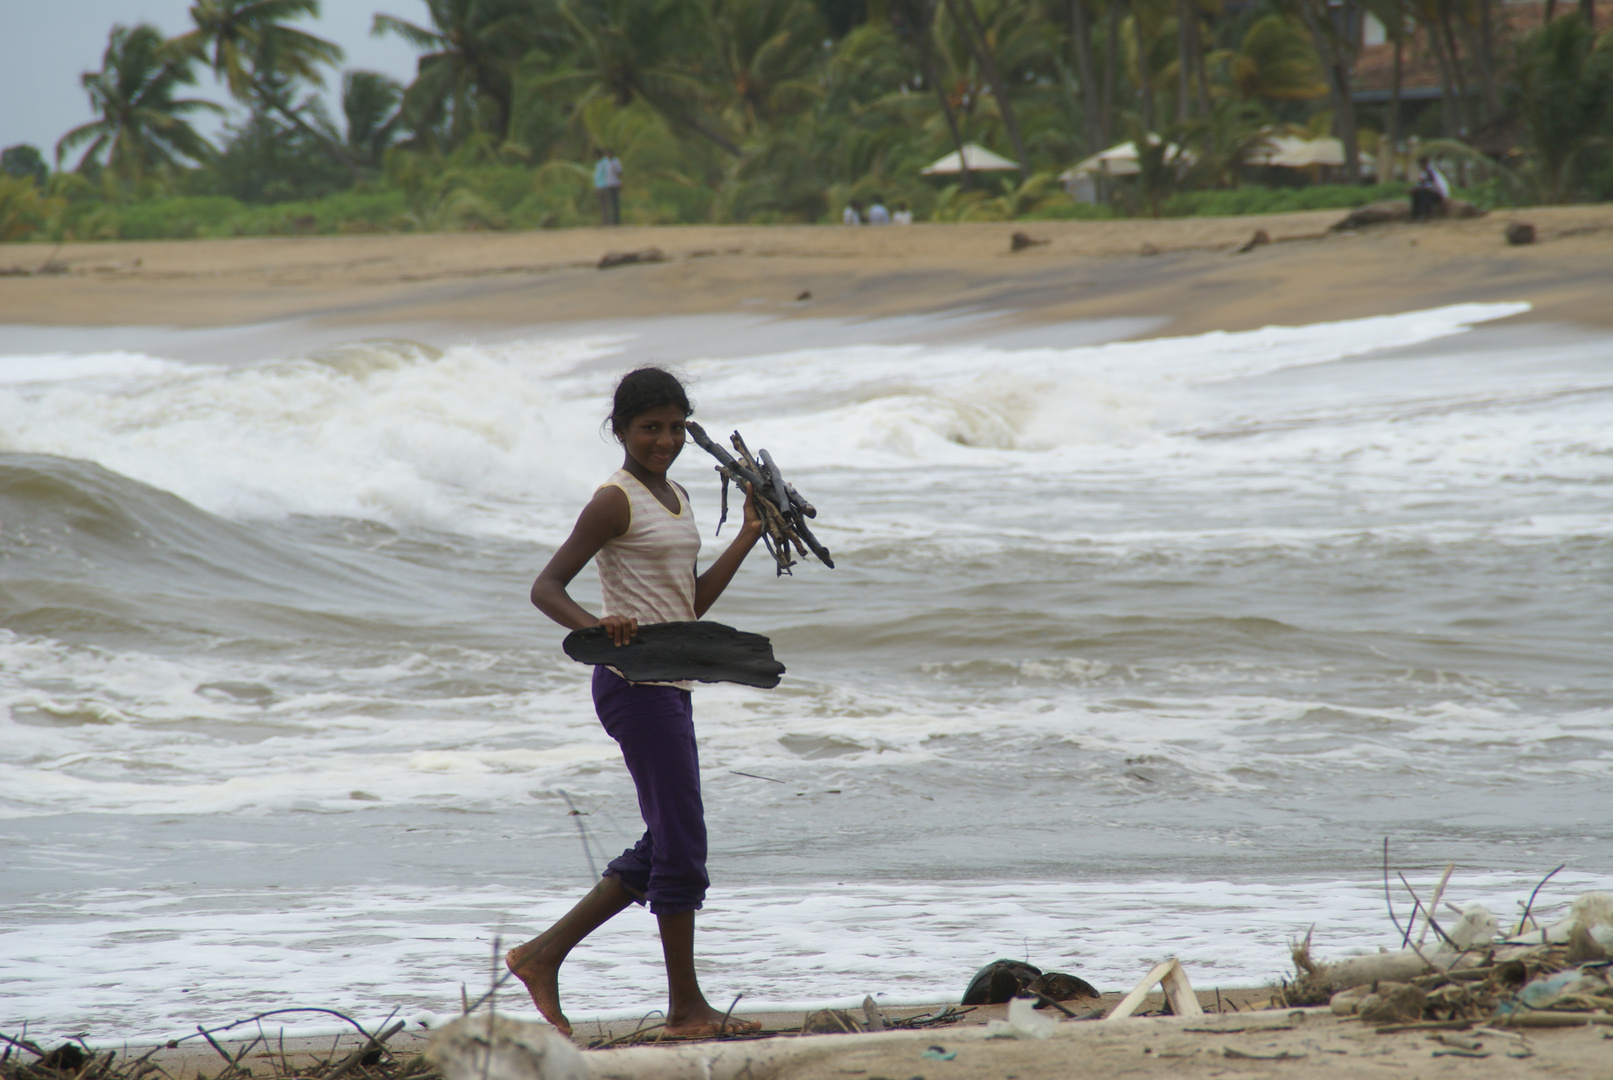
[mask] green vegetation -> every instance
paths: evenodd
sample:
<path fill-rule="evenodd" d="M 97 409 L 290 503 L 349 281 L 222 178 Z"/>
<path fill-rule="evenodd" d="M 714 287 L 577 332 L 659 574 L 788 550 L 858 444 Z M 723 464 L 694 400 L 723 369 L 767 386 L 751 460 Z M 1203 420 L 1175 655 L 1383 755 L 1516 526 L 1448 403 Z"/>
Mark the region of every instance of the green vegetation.
<path fill-rule="evenodd" d="M 627 223 L 836 222 L 847 203 L 906 205 L 918 220 L 954 221 L 1236 214 L 1347 207 L 1404 194 L 1403 182 L 1366 186 L 1382 145 L 1404 171 L 1410 135 L 1485 202 L 1613 198 L 1613 34 L 1596 39 L 1582 5 L 1521 36 L 1510 33 L 1497 0 L 1270 0 L 1230 8 L 1217 0 L 407 0 L 423 18 L 377 12 L 374 33 L 399 36 L 421 51 L 416 78 L 406 87 L 374 72 L 341 70 L 338 46 L 292 23 L 319 15 L 319 0 L 195 0 L 190 29 L 166 41 L 152 26 L 112 27 L 100 70 L 82 76 L 96 117 L 57 142 L 54 174 L 35 147 L 9 147 L 0 160 L 0 239 L 90 239 L 543 228 L 582 225 L 598 219 L 592 168 L 600 151 L 614 151 L 625 169 L 622 214 Z M 1432 108 L 1358 106 L 1350 84 L 1368 15 L 1384 27 L 1405 61 L 1436 60 L 1446 95 Z M 1342 168 L 1299 172 L 1249 166 L 1245 157 L 1277 135 L 1332 136 L 1345 148 Z M 1078 161 L 1128 138 L 1138 150 L 1134 175 L 1101 179 L 1090 202 L 1076 202 L 1059 177 Z M 970 142 L 1013 158 L 1016 170 L 923 177 L 922 167 Z M 205 72 L 239 103 L 215 146 L 196 133 L 195 118 L 216 106 L 182 95 Z M 341 87 L 338 116 L 314 92 L 330 81 Z"/>

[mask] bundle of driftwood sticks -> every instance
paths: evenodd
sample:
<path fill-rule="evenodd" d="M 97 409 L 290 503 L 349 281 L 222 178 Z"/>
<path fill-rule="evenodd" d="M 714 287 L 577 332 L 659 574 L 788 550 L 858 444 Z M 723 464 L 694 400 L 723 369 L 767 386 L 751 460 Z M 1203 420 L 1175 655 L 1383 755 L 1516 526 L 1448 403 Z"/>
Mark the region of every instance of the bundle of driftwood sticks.
<path fill-rule="evenodd" d="M 718 530 L 726 519 L 728 511 L 728 486 L 730 481 L 750 485 L 764 528 L 763 540 L 776 563 L 778 575 L 788 574 L 796 563 L 791 550 L 805 557 L 810 553 L 832 570 L 834 563 L 829 552 L 815 537 L 805 522 L 818 512 L 783 476 L 767 450 L 760 448 L 754 458 L 737 430 L 731 434 L 731 441 L 739 457 L 738 461 L 712 440 L 697 422 L 686 423 L 688 435 L 719 462 L 716 470 L 722 478 L 722 506 Z"/>

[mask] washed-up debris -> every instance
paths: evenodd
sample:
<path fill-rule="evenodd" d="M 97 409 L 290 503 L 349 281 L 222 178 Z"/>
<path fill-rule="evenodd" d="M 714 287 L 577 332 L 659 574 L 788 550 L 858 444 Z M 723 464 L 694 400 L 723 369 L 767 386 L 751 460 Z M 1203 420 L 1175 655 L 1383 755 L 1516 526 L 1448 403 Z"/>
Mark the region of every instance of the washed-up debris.
<path fill-rule="evenodd" d="M 1534 243 L 1537 236 L 1535 226 L 1529 223 L 1514 222 L 1507 225 L 1504 234 L 1508 244 L 1514 246 L 1520 246 Z"/>
<path fill-rule="evenodd" d="M 1031 983 L 1042 975 L 1042 970 L 1026 963 L 1009 959 L 998 959 L 980 968 L 971 980 L 963 995 L 960 1003 L 964 1005 L 998 1004 L 1008 1002 L 1021 995 Z"/>
<path fill-rule="evenodd" d="M 340 1012 L 325 1008 L 288 1007 L 256 1014 L 243 1020 L 207 1028 L 198 1025 L 195 1033 L 139 1052 L 91 1049 L 81 1042 L 66 1043 L 48 1051 L 26 1037 L 0 1034 L 0 1080 L 163 1080 L 174 1063 L 154 1059 L 190 1040 L 201 1039 L 219 1055 L 223 1065 L 214 1075 L 217 1080 L 249 1080 L 266 1077 L 282 1080 L 440 1080 L 431 1064 L 418 1055 L 392 1055 L 385 1044 L 406 1027 L 402 1019 L 372 1032 Z M 272 1045 L 262 1025 L 280 1015 L 319 1013 L 350 1023 L 364 1041 L 345 1056 L 323 1058 L 299 1050 L 288 1054 L 283 1043 Z M 239 1043 L 226 1033 L 242 1027 L 257 1031 L 255 1037 Z"/>
<path fill-rule="evenodd" d="M 600 270 L 642 263 L 657 263 L 667 261 L 664 253 L 653 247 L 638 251 L 612 252 L 603 255 L 597 265 Z"/>
<path fill-rule="evenodd" d="M 1230 1047 L 1224 1047 L 1222 1053 L 1224 1058 L 1233 1059 L 1269 1061 L 1283 1061 L 1304 1059 L 1307 1055 L 1303 1053 L 1296 1053 L 1284 1050 L 1276 1054 L 1264 1055 L 1240 1051 Z"/>
<path fill-rule="evenodd" d="M 1248 241 L 1236 250 L 1240 254 L 1247 253 L 1259 246 L 1268 245 L 1272 242 L 1268 233 L 1263 229 L 1256 229 Z"/>
<path fill-rule="evenodd" d="M 1115 1007 L 1104 1019 L 1105 1023 L 1119 1021 L 1131 1017 L 1156 985 L 1162 988 L 1174 1014 L 1180 1016 L 1202 1016 L 1204 1011 L 1179 961 L 1173 958 L 1155 965 Z"/>
<path fill-rule="evenodd" d="M 1057 1027 L 1058 1021 L 1055 1017 L 1037 1013 L 1030 998 L 1016 998 L 1009 1002 L 1007 1020 L 990 1020 L 986 1026 L 986 1038 L 991 1039 L 1009 1038 L 1014 1039 L 1047 1039 Z"/>
<path fill-rule="evenodd" d="M 1063 972 L 1044 972 L 1030 964 L 1009 959 L 998 959 L 982 967 L 971 980 L 960 1002 L 965 1005 L 1001 1004 L 1022 996 L 1036 998 L 1036 1009 L 1052 1007 L 1068 1016 L 1075 1015 L 1057 1003 L 1070 1000 L 1099 998 L 1099 992 L 1083 979 Z"/>
<path fill-rule="evenodd" d="M 1025 989 L 1028 994 L 1039 999 L 1036 1008 L 1045 1008 L 1060 1002 L 1082 999 L 1096 999 L 1101 996 L 1092 985 L 1079 977 L 1061 972 L 1045 972 L 1033 979 Z"/>
<path fill-rule="evenodd" d="M 1284 986 L 1278 1002 L 1288 1007 L 1326 1003 L 1337 1016 L 1357 1016 L 1381 1033 L 1442 1027 L 1469 1027 L 1483 1021 L 1497 1027 L 1562 1027 L 1613 1023 L 1613 895 L 1591 891 L 1574 899 L 1563 917 L 1544 927 L 1532 918 L 1535 901 L 1555 870 L 1535 888 L 1510 936 L 1504 936 L 1497 918 L 1480 904 L 1444 906 L 1458 917 L 1443 928 L 1436 913 L 1452 868 L 1448 868 L 1426 905 L 1405 877 L 1399 878 L 1414 902 L 1411 918 L 1403 927 L 1394 910 L 1385 848 L 1385 898 L 1402 948 L 1327 964 L 1311 956 L 1311 934 L 1291 947 L 1298 977 Z M 1455 1044 L 1451 1054 L 1471 1054 L 1475 1047 Z M 1437 944 L 1426 939 L 1430 931 L 1439 938 Z"/>
<path fill-rule="evenodd" d="M 838 1009 L 822 1009 L 806 1015 L 801 1030 L 801 1034 L 841 1034 L 858 1033 L 866 1030 L 865 1024 L 847 1011 Z"/>

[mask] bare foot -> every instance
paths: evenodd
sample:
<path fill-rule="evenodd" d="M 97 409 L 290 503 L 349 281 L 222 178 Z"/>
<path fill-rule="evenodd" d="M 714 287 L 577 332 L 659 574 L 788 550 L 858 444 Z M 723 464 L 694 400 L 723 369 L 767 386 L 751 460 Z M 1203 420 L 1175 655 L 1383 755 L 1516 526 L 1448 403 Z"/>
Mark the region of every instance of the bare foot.
<path fill-rule="evenodd" d="M 541 937 L 510 950 L 505 956 L 507 968 L 526 986 L 534 1003 L 545 1019 L 569 1039 L 572 1033 L 572 1027 L 561 1010 L 558 986 L 559 961 L 545 955 L 545 938 Z"/>
<path fill-rule="evenodd" d="M 676 1038 L 688 1038 L 711 1037 L 725 1032 L 732 1033 L 759 1031 L 762 1022 L 735 1016 L 728 1016 L 725 1023 L 723 1013 L 707 1005 L 686 1015 L 670 1015 L 663 1031 L 666 1036 Z"/>

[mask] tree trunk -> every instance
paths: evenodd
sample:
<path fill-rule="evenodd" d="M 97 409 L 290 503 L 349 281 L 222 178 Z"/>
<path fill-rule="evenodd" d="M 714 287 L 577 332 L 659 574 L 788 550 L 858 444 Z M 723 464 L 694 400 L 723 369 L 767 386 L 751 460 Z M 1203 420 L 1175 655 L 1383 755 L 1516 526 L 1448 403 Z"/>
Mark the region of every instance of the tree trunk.
<path fill-rule="evenodd" d="M 955 112 L 938 75 L 931 46 L 935 7 L 933 0 L 927 7 L 925 25 L 916 29 L 921 64 L 925 79 L 932 87 L 938 99 L 954 145 L 959 157 L 961 190 L 971 190 L 972 179 L 964 151 L 964 144 Z"/>
<path fill-rule="evenodd" d="M 1430 20 L 1426 26 L 1429 42 L 1433 50 L 1440 73 L 1442 96 L 1442 111 L 1444 118 L 1445 136 L 1456 137 L 1459 125 L 1458 107 L 1450 58 L 1441 35 L 1438 30 L 1437 20 Z"/>
<path fill-rule="evenodd" d="M 1403 84 L 1404 24 L 1402 20 L 1394 39 L 1391 96 L 1386 121 L 1386 137 L 1389 151 L 1387 155 L 1380 155 L 1380 160 L 1387 163 L 1389 175 L 1381 175 L 1385 170 L 1380 167 L 1379 184 L 1394 182 L 1394 165 L 1399 138 L 1401 115 L 1401 100 Z M 1398 11 L 1395 17 L 1400 18 Z"/>
<path fill-rule="evenodd" d="M 1205 62 L 1206 51 L 1201 30 L 1201 21 L 1197 11 L 1190 5 L 1192 16 L 1190 24 L 1192 45 L 1196 75 L 1198 102 L 1201 117 L 1208 121 L 1211 117 L 1212 108 L 1207 66 Z M 1213 141 L 1210 145 L 1213 151 Z"/>
<path fill-rule="evenodd" d="M 1345 177 L 1347 183 L 1358 184 L 1360 177 L 1359 146 L 1350 80 L 1354 47 L 1348 40 L 1352 10 L 1347 0 L 1343 8 L 1344 26 L 1342 30 L 1329 22 L 1324 26 L 1322 20 L 1330 18 L 1330 12 L 1324 0 L 1302 0 L 1297 7 L 1321 59 L 1333 115 L 1333 128 L 1343 144 Z"/>
<path fill-rule="evenodd" d="M 1080 84 L 1080 96 L 1083 112 L 1083 126 L 1088 145 L 1088 154 L 1103 150 L 1099 128 L 1097 84 L 1091 38 L 1091 19 L 1084 0 L 1070 0 L 1071 39 L 1075 57 L 1077 74 Z"/>
<path fill-rule="evenodd" d="M 1120 23 L 1119 0 L 1110 0 L 1105 38 L 1104 75 L 1099 121 L 1099 150 L 1107 149 L 1114 129 L 1111 122 L 1114 115 L 1115 95 L 1119 61 L 1119 39 Z"/>
<path fill-rule="evenodd" d="M 1587 28 L 1594 36 L 1595 22 L 1595 0 L 1580 0 L 1579 7 L 1581 16 L 1585 22 Z"/>
<path fill-rule="evenodd" d="M 1177 28 L 1178 66 L 1176 119 L 1179 124 L 1184 124 L 1190 119 L 1191 79 L 1191 35 L 1188 10 L 1190 0 L 1176 0 Z"/>
<path fill-rule="evenodd" d="M 1546 0 L 1544 11 L 1543 21 L 1549 23 L 1553 19 L 1555 11 L 1555 0 Z"/>
<path fill-rule="evenodd" d="M 1437 33 L 1442 31 L 1450 59 L 1456 96 L 1454 100 L 1459 137 L 1467 137 L 1471 130 L 1470 103 L 1460 49 L 1451 19 L 1451 0 L 1438 0 L 1436 11 L 1438 22 Z"/>
<path fill-rule="evenodd" d="M 298 112 L 286 105 L 277 91 L 259 80 L 254 76 L 251 80 L 251 85 L 261 99 L 268 104 L 301 132 L 311 138 L 324 149 L 335 162 L 348 170 L 354 180 L 363 180 L 363 174 L 356 161 L 342 146 L 307 123 Z"/>
<path fill-rule="evenodd" d="M 1468 98 L 1471 125 L 1470 132 L 1499 112 L 1499 99 L 1493 92 L 1493 82 L 1488 63 L 1488 56 L 1482 44 L 1482 23 L 1487 12 L 1487 0 L 1477 0 L 1480 8 L 1480 27 L 1476 27 L 1469 21 L 1465 8 L 1458 8 L 1453 13 L 1453 25 L 1474 70 L 1469 73 L 1478 79 L 1478 99 Z"/>
<path fill-rule="evenodd" d="M 1500 114 L 1501 108 L 1498 83 L 1495 75 L 1493 14 L 1494 0 L 1479 0 L 1479 12 L 1480 16 L 1478 56 L 1484 101 L 1489 116 L 1493 118 Z"/>
<path fill-rule="evenodd" d="M 997 101 L 998 109 L 1019 161 L 1019 169 L 1022 183 L 1030 178 L 1030 161 L 1008 92 L 1008 87 L 1002 78 L 988 47 L 985 34 L 971 0 L 946 0 L 949 11 L 967 38 Z"/>
<path fill-rule="evenodd" d="M 1143 125 L 1147 133 L 1153 134 L 1155 125 L 1154 108 L 1154 90 L 1147 46 L 1140 16 L 1140 6 L 1138 0 L 1132 0 L 1131 4 L 1140 97 L 1140 109 Z"/>

